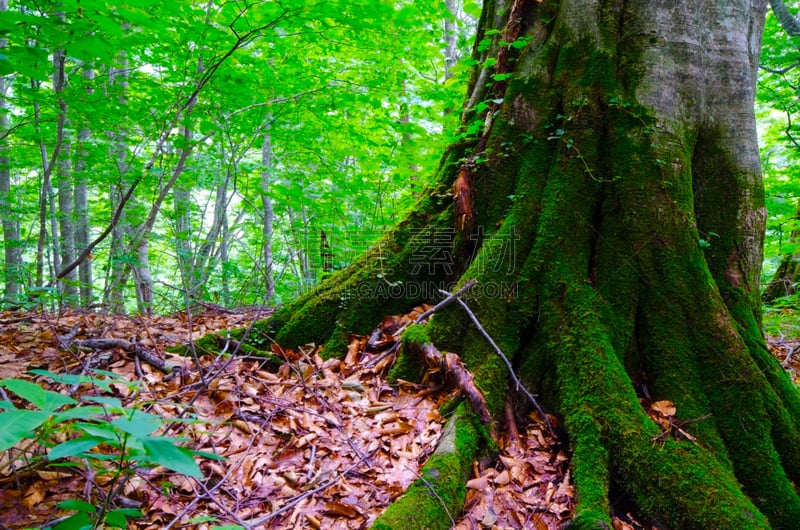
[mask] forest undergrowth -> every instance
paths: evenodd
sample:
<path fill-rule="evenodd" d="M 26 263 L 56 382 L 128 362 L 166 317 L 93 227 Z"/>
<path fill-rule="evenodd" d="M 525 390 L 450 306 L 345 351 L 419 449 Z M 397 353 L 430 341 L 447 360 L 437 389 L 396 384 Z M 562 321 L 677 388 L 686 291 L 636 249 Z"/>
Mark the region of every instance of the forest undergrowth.
<path fill-rule="evenodd" d="M 92 313 L 0 313 L 0 381 L 25 379 L 73 400 L 76 411 L 83 404 L 120 403 L 87 422 L 64 419 L 38 427 L 27 438 L 0 452 L 0 529 L 76 528 L 82 513 L 98 526 L 102 514 L 122 513 L 121 525 L 139 529 L 206 528 L 366 528 L 417 478 L 428 456 L 433 453 L 458 390 L 444 384 L 440 373 L 429 372 L 419 384 L 386 381 L 398 336 L 425 308 L 383 319 L 370 336 L 352 338 L 345 358 L 323 360 L 314 344 L 294 351 L 271 344 L 272 359 L 240 354 L 237 341 L 220 339 L 219 351 L 202 351 L 202 338 L 214 332 L 224 337 L 270 314 L 261 307 L 232 311 L 210 306 L 199 313 L 146 317 L 109 316 Z M 518 422 L 509 413 L 503 426 L 495 430 L 496 454 L 474 463 L 463 514 L 452 514 L 452 526 L 457 529 L 510 528 L 557 529 L 570 520 L 574 501 L 567 444 L 551 436 L 543 419 L 535 412 Z M 153 439 L 162 436 L 196 452 L 199 473 L 178 473 L 164 455 L 141 459 L 127 444 L 101 443 L 73 457 L 46 458 L 56 447 L 106 424 L 120 426 L 120 416 L 153 418 Z M 770 339 L 770 349 L 796 377 L 800 366 L 800 340 L 784 334 Z M 683 436 L 670 402 L 642 403 L 668 436 Z M 628 509 L 623 495 L 613 501 L 616 530 L 645 528 Z M 37 408 L 13 392 L 20 386 L 0 385 L 0 405 L 7 410 Z M 80 381 L 60 380 L 64 374 L 81 375 Z"/>

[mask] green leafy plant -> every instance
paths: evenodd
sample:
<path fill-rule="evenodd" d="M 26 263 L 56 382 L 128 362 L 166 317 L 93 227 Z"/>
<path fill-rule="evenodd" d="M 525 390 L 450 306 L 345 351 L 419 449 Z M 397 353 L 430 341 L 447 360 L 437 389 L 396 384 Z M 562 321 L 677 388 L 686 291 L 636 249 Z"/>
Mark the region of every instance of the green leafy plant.
<path fill-rule="evenodd" d="M 119 398 L 108 395 L 85 395 L 81 401 L 28 380 L 13 378 L 0 381 L 0 387 L 18 396 L 18 406 L 9 399 L 0 401 L 0 423 L 5 427 L 0 433 L 0 451 L 15 451 L 28 440 L 23 452 L 29 465 L 47 465 L 63 467 L 91 466 L 95 476 L 110 475 L 103 503 L 98 507 L 89 500 L 71 499 L 58 504 L 61 508 L 75 512 L 54 527 L 61 530 L 97 528 L 104 524 L 112 527 L 125 528 L 128 518 L 142 516 L 138 510 L 127 508 L 113 509 L 114 495 L 122 481 L 136 473 L 136 469 L 160 466 L 194 478 L 202 478 L 202 472 L 193 457 L 200 456 L 219 459 L 217 455 L 190 450 L 179 445 L 180 440 L 155 434 L 174 421 L 136 408 L 125 407 Z M 111 372 L 98 370 L 91 375 L 56 374 L 45 370 L 32 370 L 33 374 L 60 385 L 72 387 L 89 384 L 110 395 L 115 385 L 122 385 L 134 391 L 139 385 Z"/>

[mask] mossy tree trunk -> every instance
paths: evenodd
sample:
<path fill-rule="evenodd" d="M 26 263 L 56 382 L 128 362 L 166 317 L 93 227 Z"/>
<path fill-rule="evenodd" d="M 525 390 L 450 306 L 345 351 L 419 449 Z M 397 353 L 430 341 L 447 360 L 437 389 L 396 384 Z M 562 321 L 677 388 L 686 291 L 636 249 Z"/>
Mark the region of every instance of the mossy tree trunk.
<path fill-rule="evenodd" d="M 565 0 L 557 2 L 485 0 L 474 52 L 477 64 L 466 99 L 463 140 L 445 152 L 436 185 L 397 229 L 360 261 L 277 314 L 272 321 L 279 342 L 290 345 L 308 341 L 326 342 L 327 354 L 340 353 L 348 332 L 367 332 L 382 316 L 436 295 L 419 286 L 477 278 L 479 289 L 467 300 L 494 339 L 513 360 L 522 379 L 562 421 L 572 450 L 577 506 L 575 528 L 608 527 L 612 482 L 628 493 L 643 514 L 663 528 L 794 528 L 800 520 L 800 500 L 793 484 L 800 483 L 800 400 L 788 377 L 768 354 L 760 328 L 758 281 L 765 214 L 753 109 L 754 86 L 766 0 Z M 508 379 L 502 363 L 457 307 L 434 317 L 427 333 L 437 345 L 460 353 L 499 419 Z M 642 396 L 674 402 L 679 420 L 696 420 L 685 427 L 697 440 L 653 441 L 661 432 L 639 403 Z M 447 264 L 431 251 L 431 241 L 451 237 Z"/>

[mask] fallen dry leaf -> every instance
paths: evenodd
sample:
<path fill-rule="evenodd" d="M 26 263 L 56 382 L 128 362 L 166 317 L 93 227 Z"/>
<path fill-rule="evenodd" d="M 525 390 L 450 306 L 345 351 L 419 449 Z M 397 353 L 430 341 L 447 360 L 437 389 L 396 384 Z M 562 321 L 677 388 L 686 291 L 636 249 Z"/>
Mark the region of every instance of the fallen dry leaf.
<path fill-rule="evenodd" d="M 661 415 L 665 417 L 674 417 L 676 413 L 676 408 L 671 401 L 662 400 L 655 402 L 650 405 L 651 410 L 655 411 Z"/>

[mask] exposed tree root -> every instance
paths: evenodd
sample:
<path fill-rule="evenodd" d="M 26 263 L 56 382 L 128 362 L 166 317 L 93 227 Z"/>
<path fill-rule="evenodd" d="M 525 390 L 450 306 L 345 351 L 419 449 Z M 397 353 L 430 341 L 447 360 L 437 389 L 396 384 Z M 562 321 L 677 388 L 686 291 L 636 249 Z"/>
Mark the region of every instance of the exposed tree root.
<path fill-rule="evenodd" d="M 371 528 L 381 530 L 430 529 L 450 529 L 457 519 L 464 505 L 466 494 L 465 484 L 472 471 L 472 465 L 482 452 L 481 428 L 476 425 L 477 417 L 462 403 L 450 418 L 435 451 L 423 468 L 421 476 L 413 483 L 402 497 L 390 505 L 381 517 L 376 520 Z"/>
<path fill-rule="evenodd" d="M 441 353 L 431 343 L 419 343 L 406 340 L 403 346 L 410 349 L 414 355 L 418 356 L 430 370 L 435 370 L 442 373 L 445 379 L 453 380 L 455 385 L 459 388 L 470 404 L 473 411 L 485 425 L 491 425 L 492 417 L 488 410 L 485 399 L 475 384 L 473 375 L 468 371 L 457 355 L 449 352 Z"/>

